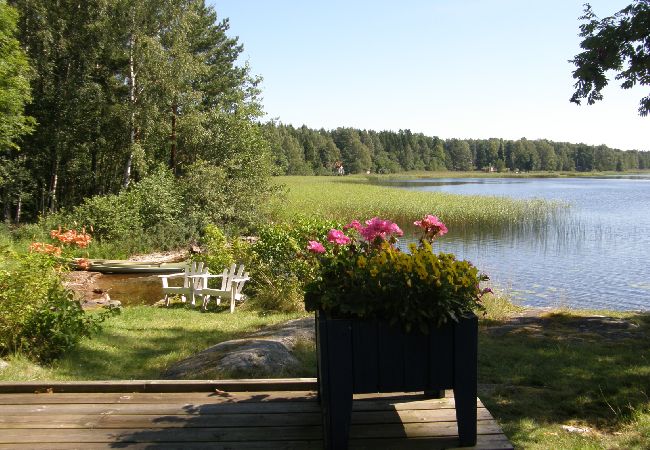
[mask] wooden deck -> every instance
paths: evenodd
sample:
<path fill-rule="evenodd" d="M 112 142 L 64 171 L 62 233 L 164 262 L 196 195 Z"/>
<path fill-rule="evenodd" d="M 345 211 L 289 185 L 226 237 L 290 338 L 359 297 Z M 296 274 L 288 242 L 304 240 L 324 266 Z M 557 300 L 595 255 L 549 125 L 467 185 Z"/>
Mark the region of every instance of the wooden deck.
<path fill-rule="evenodd" d="M 0 384 L 0 448 L 41 449 L 90 449 L 94 448 L 265 449 L 318 449 L 322 447 L 321 417 L 313 379 L 287 380 L 265 380 L 197 382 L 129 382 Z M 458 446 L 453 397 L 450 390 L 445 399 L 427 399 L 421 393 L 354 395 L 350 449 L 426 449 L 454 448 Z M 513 449 L 511 445 L 487 409 L 478 401 L 478 440 L 476 449 Z"/>

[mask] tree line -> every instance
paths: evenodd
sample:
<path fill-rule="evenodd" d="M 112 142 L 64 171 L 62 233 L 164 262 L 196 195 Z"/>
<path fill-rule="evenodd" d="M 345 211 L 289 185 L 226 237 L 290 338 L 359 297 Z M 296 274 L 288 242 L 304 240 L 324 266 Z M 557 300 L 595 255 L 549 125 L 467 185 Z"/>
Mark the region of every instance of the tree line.
<path fill-rule="evenodd" d="M 298 128 L 274 122 L 263 124 L 264 134 L 270 145 L 274 161 L 275 174 L 291 175 L 332 174 L 337 162 L 341 162 L 347 173 L 391 173 L 414 170 L 429 171 L 445 170 L 464 171 L 476 170 L 515 171 L 624 171 L 650 169 L 650 151 L 623 151 L 603 145 L 596 146 L 544 140 L 509 140 L 496 138 L 484 139 L 443 139 L 405 130 L 396 131 L 380 131 L 340 128 L 333 130 L 316 130 L 303 126 Z"/>

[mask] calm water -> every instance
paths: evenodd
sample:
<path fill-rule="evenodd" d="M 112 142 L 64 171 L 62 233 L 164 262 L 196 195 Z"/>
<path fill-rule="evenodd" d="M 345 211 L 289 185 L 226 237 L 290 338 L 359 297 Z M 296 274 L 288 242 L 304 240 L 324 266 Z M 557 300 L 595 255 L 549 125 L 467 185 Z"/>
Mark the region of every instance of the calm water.
<path fill-rule="evenodd" d="M 509 294 L 523 304 L 538 306 L 566 306 L 580 308 L 602 308 L 626 310 L 650 310 L 650 176 L 613 178 L 533 179 L 451 179 L 417 180 L 399 184 L 400 188 L 474 195 L 492 195 L 523 199 L 541 198 L 567 202 L 571 205 L 566 214 L 552 221 L 545 229 L 526 232 L 501 233 L 497 238 L 491 233 L 476 233 L 464 236 L 446 236 L 439 241 L 438 250 L 456 253 L 460 258 L 469 260 L 490 276 L 493 286 Z"/>
<path fill-rule="evenodd" d="M 131 306 L 145 304 L 153 304 L 164 297 L 161 280 L 157 275 L 139 274 L 104 274 L 96 280 L 96 288 L 107 291 L 113 300 L 119 300 L 123 306 Z"/>

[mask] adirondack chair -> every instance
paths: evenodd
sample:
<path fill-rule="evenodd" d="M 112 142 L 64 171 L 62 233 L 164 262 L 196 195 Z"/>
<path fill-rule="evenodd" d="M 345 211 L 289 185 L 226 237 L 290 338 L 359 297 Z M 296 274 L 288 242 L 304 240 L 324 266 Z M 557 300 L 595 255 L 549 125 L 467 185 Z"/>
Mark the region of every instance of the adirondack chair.
<path fill-rule="evenodd" d="M 222 274 L 212 275 L 207 274 L 194 276 L 202 280 L 200 284 L 201 288 L 195 291 L 196 295 L 202 297 L 202 309 L 206 310 L 211 296 L 215 298 L 218 306 L 222 298 L 225 300 L 230 299 L 230 312 L 233 313 L 235 308 L 235 302 L 244 300 L 245 296 L 242 292 L 243 287 L 250 278 L 248 272 L 244 272 L 244 265 L 237 266 L 237 264 L 232 264 L 230 268 L 225 268 Z M 208 288 L 208 282 L 210 278 L 221 278 L 221 288 Z"/>
<path fill-rule="evenodd" d="M 165 305 L 169 307 L 170 301 L 170 296 L 175 295 L 181 295 L 181 300 L 186 303 L 188 295 L 190 297 L 192 306 L 196 305 L 195 293 L 202 288 L 203 279 L 199 276 L 208 275 L 208 271 L 203 262 L 192 262 L 185 266 L 184 272 L 171 274 L 159 275 L 162 281 L 162 289 L 165 295 Z M 173 278 L 179 278 L 183 278 L 183 286 L 169 286 L 169 280 Z"/>

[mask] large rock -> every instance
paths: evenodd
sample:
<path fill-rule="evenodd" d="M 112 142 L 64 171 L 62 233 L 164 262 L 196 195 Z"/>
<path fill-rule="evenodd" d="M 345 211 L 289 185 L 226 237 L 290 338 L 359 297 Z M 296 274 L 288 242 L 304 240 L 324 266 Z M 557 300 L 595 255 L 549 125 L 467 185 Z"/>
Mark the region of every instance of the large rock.
<path fill-rule="evenodd" d="M 246 338 L 222 342 L 174 364 L 163 374 L 163 378 L 174 379 L 213 379 L 229 377 L 238 378 L 261 377 L 271 376 L 287 372 L 299 367 L 300 363 L 293 354 L 293 349 L 299 341 L 315 341 L 314 317 L 305 318 L 293 320 L 279 326 L 269 328 L 251 335 Z"/>

